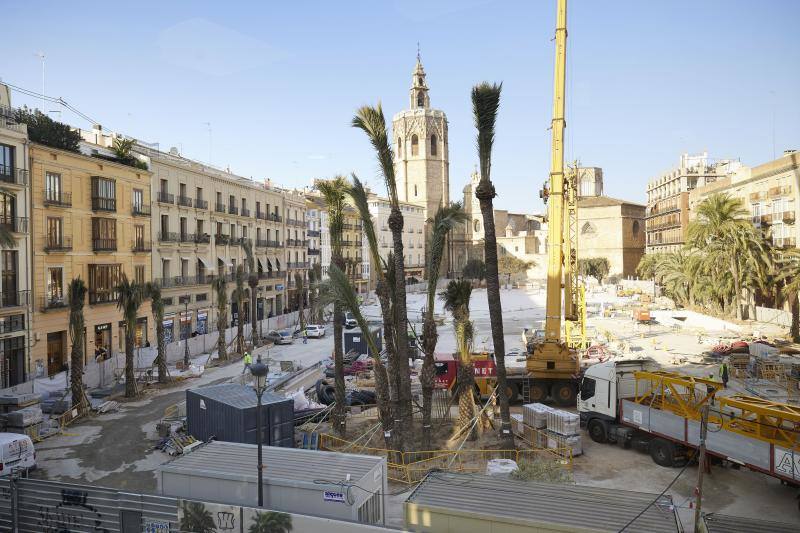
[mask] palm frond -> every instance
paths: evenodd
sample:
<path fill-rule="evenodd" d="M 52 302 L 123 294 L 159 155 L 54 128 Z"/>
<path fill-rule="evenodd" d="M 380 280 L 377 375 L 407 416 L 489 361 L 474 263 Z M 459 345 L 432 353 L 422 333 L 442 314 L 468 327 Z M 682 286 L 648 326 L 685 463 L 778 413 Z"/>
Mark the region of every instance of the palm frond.
<path fill-rule="evenodd" d="M 484 81 L 473 88 L 471 93 L 475 125 L 477 130 L 477 145 L 481 167 L 481 180 L 490 180 L 491 156 L 495 135 L 495 128 L 500 99 L 502 84 L 495 84 Z"/>
<path fill-rule="evenodd" d="M 398 205 L 397 189 L 394 171 L 393 154 L 382 107 L 379 101 L 376 107 L 368 106 L 363 106 L 357 110 L 356 114 L 352 120 L 352 126 L 364 131 L 376 152 L 379 164 L 387 189 L 388 197 L 393 205 Z"/>
<path fill-rule="evenodd" d="M 457 225 L 469 219 L 460 202 L 456 202 L 448 205 L 439 207 L 432 220 L 432 231 L 428 251 L 427 276 L 428 280 L 427 301 L 427 311 L 432 317 L 437 282 L 438 282 L 447 236 Z"/>
<path fill-rule="evenodd" d="M 352 174 L 353 183 L 347 192 L 352 199 L 362 221 L 363 232 L 367 239 L 371 261 L 373 268 L 379 276 L 383 276 L 385 268 L 385 264 L 379 253 L 377 238 L 373 219 L 369 209 L 367 192 L 362 183 L 356 175 Z"/>
<path fill-rule="evenodd" d="M 339 268 L 336 265 L 332 264 L 329 269 L 330 288 L 335 297 L 342 305 L 347 310 L 351 312 L 367 342 L 373 354 L 379 354 L 376 342 L 371 332 L 367 322 L 362 313 L 358 302 L 355 289 L 352 285 L 346 274 Z"/>

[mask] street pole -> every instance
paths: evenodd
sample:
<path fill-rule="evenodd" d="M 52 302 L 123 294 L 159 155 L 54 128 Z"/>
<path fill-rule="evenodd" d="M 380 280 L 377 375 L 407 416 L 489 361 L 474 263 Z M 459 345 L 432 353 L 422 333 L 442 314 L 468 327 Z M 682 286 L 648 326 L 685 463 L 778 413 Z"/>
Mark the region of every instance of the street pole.
<path fill-rule="evenodd" d="M 698 478 L 697 485 L 695 489 L 696 497 L 696 501 L 694 522 L 695 526 L 694 529 L 695 533 L 704 533 L 704 530 L 701 525 L 702 484 L 703 486 L 704 471 L 706 467 L 706 438 L 708 425 L 709 405 L 705 404 L 701 410 L 701 426 L 699 447 Z"/>
<path fill-rule="evenodd" d="M 257 455 L 258 483 L 258 506 L 263 508 L 263 473 L 262 450 L 262 439 L 261 420 L 262 398 L 263 390 L 256 389 L 257 399 L 257 409 L 256 413 L 257 423 L 257 446 L 258 450 Z"/>
<path fill-rule="evenodd" d="M 185 342 L 184 365 L 185 369 L 188 369 L 190 363 L 189 344 L 190 333 L 187 328 Z M 184 317 L 188 316 L 188 304 L 190 296 L 186 295 L 184 303 L 185 305 L 185 312 Z"/>

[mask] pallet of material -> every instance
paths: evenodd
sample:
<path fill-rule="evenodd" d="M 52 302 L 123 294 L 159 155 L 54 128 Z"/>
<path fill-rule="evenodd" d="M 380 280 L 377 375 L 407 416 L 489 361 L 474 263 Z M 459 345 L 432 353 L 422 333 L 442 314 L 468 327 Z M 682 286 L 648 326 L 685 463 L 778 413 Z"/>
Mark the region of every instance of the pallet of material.
<path fill-rule="evenodd" d="M 547 449 L 570 449 L 573 457 L 578 456 L 582 454 L 582 439 L 580 435 L 574 435 L 566 436 L 548 431 L 547 434 Z"/>
<path fill-rule="evenodd" d="M 43 418 L 42 410 L 38 407 L 32 406 L 16 410 L 2 415 L 5 421 L 6 427 L 15 427 L 22 428 L 41 422 Z"/>
<path fill-rule="evenodd" d="M 781 381 L 785 378 L 786 371 L 784 365 L 777 362 L 761 361 L 757 364 L 758 376 L 762 379 Z"/>
<path fill-rule="evenodd" d="M 547 430 L 560 435 L 567 436 L 578 435 L 580 431 L 579 415 L 562 410 L 552 409 L 547 413 Z"/>
<path fill-rule="evenodd" d="M 21 393 L 19 394 L 12 394 L 0 396 L 0 412 L 6 413 L 21 408 L 33 406 L 39 404 L 42 398 L 40 394 L 30 393 Z"/>
<path fill-rule="evenodd" d="M 549 406 L 539 403 L 523 404 L 523 419 L 524 423 L 531 427 L 539 429 L 547 427 L 548 413 L 552 410 Z"/>

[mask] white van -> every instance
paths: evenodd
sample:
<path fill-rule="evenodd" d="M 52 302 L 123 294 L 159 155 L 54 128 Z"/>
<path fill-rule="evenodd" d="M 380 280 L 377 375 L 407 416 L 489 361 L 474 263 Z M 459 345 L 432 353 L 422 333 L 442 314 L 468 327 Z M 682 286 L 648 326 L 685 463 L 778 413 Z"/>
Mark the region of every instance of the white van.
<path fill-rule="evenodd" d="M 10 475 L 13 469 L 20 469 L 25 471 L 36 467 L 36 459 L 34 447 L 31 439 L 28 435 L 13 433 L 0 433 L 0 476 L 6 476 Z"/>

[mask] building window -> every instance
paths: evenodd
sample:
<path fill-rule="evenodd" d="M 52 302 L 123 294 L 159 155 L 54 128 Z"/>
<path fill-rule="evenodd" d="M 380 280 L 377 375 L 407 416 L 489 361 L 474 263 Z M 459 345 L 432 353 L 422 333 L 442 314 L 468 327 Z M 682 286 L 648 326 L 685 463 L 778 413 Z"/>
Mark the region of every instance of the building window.
<path fill-rule="evenodd" d="M 639 233 L 640 227 L 640 225 L 638 221 L 633 221 L 632 228 L 632 232 L 634 237 L 637 237 Z"/>
<path fill-rule="evenodd" d="M 45 176 L 45 200 L 49 201 L 60 202 L 62 195 L 62 178 L 60 174 L 56 173 L 47 172 Z"/>
<path fill-rule="evenodd" d="M 89 264 L 89 285 L 90 303 L 107 303 L 116 301 L 117 297 L 116 285 L 119 283 L 121 268 L 120 264 L 110 264 L 106 265 L 100 264 Z"/>
<path fill-rule="evenodd" d="M 144 225 L 134 225 L 134 248 L 140 250 L 144 249 L 145 242 L 144 231 Z"/>
<path fill-rule="evenodd" d="M 62 246 L 63 242 L 63 222 L 62 218 L 52 217 L 47 217 L 47 225 L 46 246 L 50 248 Z"/>
<path fill-rule="evenodd" d="M 0 286 L 2 305 L 18 305 L 18 287 L 17 282 L 18 252 L 15 250 L 2 250 L 2 274 Z"/>
<path fill-rule="evenodd" d="M 145 265 L 134 265 L 134 282 L 140 285 L 145 285 Z"/>
<path fill-rule="evenodd" d="M 93 209 L 97 210 L 116 211 L 116 189 L 114 180 L 100 177 L 93 177 L 92 182 L 92 189 Z"/>
<path fill-rule="evenodd" d="M 480 222 L 478 219 L 474 220 L 474 225 L 473 223 L 474 231 L 476 232 L 480 232 L 480 227 L 481 229 Z"/>
<path fill-rule="evenodd" d="M 437 140 L 436 135 L 432 135 L 431 138 L 431 149 L 430 153 L 433 157 L 437 155 Z"/>
<path fill-rule="evenodd" d="M 418 189 L 416 183 L 414 186 L 414 196 L 417 197 L 418 195 Z"/>
<path fill-rule="evenodd" d="M 63 305 L 65 302 L 64 297 L 63 274 L 63 267 L 51 267 L 47 269 L 46 290 L 47 305 Z"/>
<path fill-rule="evenodd" d="M 417 95 L 417 106 L 420 107 L 424 107 L 424 94 L 421 92 L 420 91 Z"/>
<path fill-rule="evenodd" d="M 0 143 L 0 176 L 6 179 L 11 178 L 13 182 L 14 164 L 14 147 Z"/>
<path fill-rule="evenodd" d="M 16 229 L 15 225 L 16 207 L 16 199 L 14 195 L 4 193 L 0 193 L 0 225 L 6 226 L 9 231 L 15 231 Z"/>
<path fill-rule="evenodd" d="M 413 134 L 411 140 L 411 155 L 414 156 L 418 156 L 419 154 L 419 143 L 418 138 L 416 134 Z"/>
<path fill-rule="evenodd" d="M 94 242 L 95 248 L 110 249 L 116 249 L 116 219 L 98 218 L 94 218 L 92 218 L 92 237 Z"/>
<path fill-rule="evenodd" d="M 143 190 L 139 189 L 133 189 L 132 201 L 133 207 L 135 211 L 140 213 L 141 209 L 144 204 Z"/>

